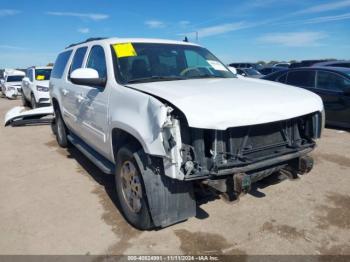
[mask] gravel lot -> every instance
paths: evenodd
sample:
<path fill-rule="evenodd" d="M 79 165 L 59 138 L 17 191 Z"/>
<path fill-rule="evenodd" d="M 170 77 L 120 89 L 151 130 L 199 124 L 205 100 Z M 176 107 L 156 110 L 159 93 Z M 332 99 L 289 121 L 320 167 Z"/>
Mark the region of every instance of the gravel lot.
<path fill-rule="evenodd" d="M 59 148 L 49 126 L 7 127 L 0 126 L 1 165 L 0 178 L 0 254 L 192 254 L 350 254 L 350 133 L 333 129 L 326 129 L 314 154 L 316 165 L 311 173 L 296 180 L 284 180 L 278 184 L 273 176 L 260 182 L 252 193 L 245 196 L 237 203 L 227 203 L 219 199 L 199 205 L 197 217 L 176 225 L 161 230 L 142 232 L 134 229 L 125 222 L 114 203 L 115 199 L 114 180 L 112 176 L 105 175 L 101 172 L 75 149 L 65 150 Z M 0 117 L 2 122 L 5 112 L 21 102 L 0 99 Z"/>

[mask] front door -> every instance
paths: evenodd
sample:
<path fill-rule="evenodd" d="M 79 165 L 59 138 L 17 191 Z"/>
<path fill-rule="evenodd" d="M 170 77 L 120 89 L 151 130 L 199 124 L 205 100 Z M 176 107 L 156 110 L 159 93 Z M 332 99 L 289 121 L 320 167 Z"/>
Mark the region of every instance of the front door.
<path fill-rule="evenodd" d="M 326 121 L 330 124 L 346 126 L 350 126 L 350 96 L 345 93 L 344 90 L 350 87 L 350 81 L 341 75 L 339 74 L 328 71 L 323 71 L 319 70 L 317 73 L 317 79 L 316 92 L 321 96 L 324 103 L 326 115 Z"/>
<path fill-rule="evenodd" d="M 79 92 L 76 96 L 80 99 L 81 103 L 79 107 L 78 119 L 81 130 L 80 131 L 83 139 L 96 150 L 103 155 L 107 157 L 111 148 L 106 145 L 108 127 L 107 112 L 109 92 L 108 83 L 106 87 L 80 86 Z M 100 78 L 104 78 L 107 79 L 107 70 L 105 52 L 102 46 L 96 45 L 91 48 L 85 67 L 95 69 L 98 73 Z"/>

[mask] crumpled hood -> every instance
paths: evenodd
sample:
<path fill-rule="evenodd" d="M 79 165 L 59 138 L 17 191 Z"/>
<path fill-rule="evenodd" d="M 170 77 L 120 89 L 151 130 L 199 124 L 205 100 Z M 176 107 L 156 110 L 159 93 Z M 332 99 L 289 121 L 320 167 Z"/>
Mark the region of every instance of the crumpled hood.
<path fill-rule="evenodd" d="M 128 86 L 164 99 L 168 101 L 174 105 L 184 113 L 190 127 L 224 130 L 230 127 L 235 127 L 266 123 L 288 119 L 314 112 L 323 110 L 323 104 L 321 99 L 318 95 L 303 89 L 265 80 L 251 79 L 247 78 L 243 79 L 235 78 L 223 79 L 201 79 L 157 82 L 134 84 Z"/>

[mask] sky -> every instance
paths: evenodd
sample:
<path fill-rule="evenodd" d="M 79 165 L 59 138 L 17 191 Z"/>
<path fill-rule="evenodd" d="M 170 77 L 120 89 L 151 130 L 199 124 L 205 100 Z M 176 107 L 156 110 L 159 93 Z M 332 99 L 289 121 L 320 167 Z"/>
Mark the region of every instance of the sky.
<path fill-rule="evenodd" d="M 350 59 L 350 0 L 304 0 L 203 0 L 199 1 L 169 0 L 125 1 L 113 0 L 31 0 L 1 0 L 0 11 L 0 22 L 2 29 L 0 40 L 0 68 L 23 68 L 34 65 L 45 65 L 50 62 L 54 62 L 58 53 L 70 44 L 82 41 L 90 37 L 135 37 L 183 40 L 186 35 L 191 42 L 196 42 L 207 48 L 225 63 L 236 62 L 248 62 L 277 60 L 281 61 L 329 58 Z"/>

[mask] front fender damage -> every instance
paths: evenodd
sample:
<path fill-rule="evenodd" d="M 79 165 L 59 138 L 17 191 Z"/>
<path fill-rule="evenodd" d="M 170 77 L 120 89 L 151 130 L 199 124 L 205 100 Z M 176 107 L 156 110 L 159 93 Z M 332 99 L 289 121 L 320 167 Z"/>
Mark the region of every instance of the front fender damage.
<path fill-rule="evenodd" d="M 180 121 L 172 117 L 171 113 L 174 109 L 169 106 L 165 105 L 160 106 L 156 106 L 152 103 L 149 103 L 147 109 L 152 125 L 153 140 L 160 139 L 163 151 L 164 151 L 163 159 L 164 169 L 165 175 L 171 178 L 180 180 L 184 180 L 184 175 L 181 169 L 182 160 L 181 153 L 181 145 L 182 145 L 180 129 Z"/>

